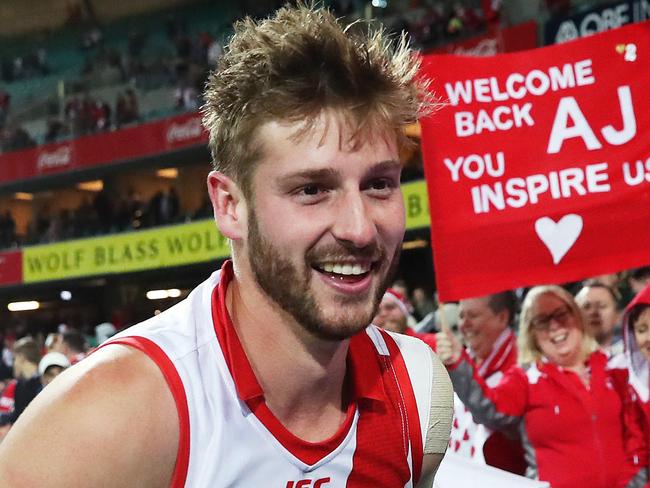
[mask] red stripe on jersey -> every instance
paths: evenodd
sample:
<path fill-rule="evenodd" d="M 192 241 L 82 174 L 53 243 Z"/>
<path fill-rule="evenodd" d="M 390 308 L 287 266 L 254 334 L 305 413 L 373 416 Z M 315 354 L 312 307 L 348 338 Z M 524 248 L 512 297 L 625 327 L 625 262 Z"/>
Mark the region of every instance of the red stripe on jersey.
<path fill-rule="evenodd" d="M 103 344 L 100 348 L 110 344 L 118 344 L 132 347 L 141 351 L 151 358 L 161 371 L 171 391 L 177 408 L 179 423 L 179 443 L 175 466 L 171 484 L 172 488 L 184 488 L 188 470 L 190 447 L 190 429 L 189 412 L 185 390 L 181 379 L 173 363 L 160 347 L 155 343 L 147 338 L 136 336 L 115 339 Z"/>
<path fill-rule="evenodd" d="M 410 427 L 414 422 L 407 421 L 413 414 L 408 399 L 413 399 L 414 415 L 417 420 L 417 407 L 414 403 L 414 397 L 406 369 L 396 344 L 389 338 L 385 340 L 389 347 L 390 356 L 379 355 L 370 337 L 365 334 L 356 337 L 358 350 L 364 347 L 366 361 L 377 361 L 381 369 L 383 387 L 389 401 L 381 403 L 359 403 L 360 415 L 357 427 L 357 444 L 353 459 L 353 467 L 345 488 L 390 487 L 403 487 L 411 478 L 411 471 L 407 462 Z M 419 463 L 420 467 L 422 455 L 420 446 Z M 419 429 L 419 419 L 414 426 Z M 414 450 L 414 458 L 418 455 Z"/>
<path fill-rule="evenodd" d="M 419 480 L 421 473 L 423 454 L 422 436 L 417 405 L 408 370 L 405 363 L 398 346 L 390 335 L 386 331 L 381 330 L 384 339 L 386 343 L 391 356 L 397 377 L 397 383 L 400 389 L 401 395 L 400 399 L 404 402 L 406 410 L 406 419 L 411 449 L 411 454 L 413 470 L 413 485 L 415 486 Z"/>

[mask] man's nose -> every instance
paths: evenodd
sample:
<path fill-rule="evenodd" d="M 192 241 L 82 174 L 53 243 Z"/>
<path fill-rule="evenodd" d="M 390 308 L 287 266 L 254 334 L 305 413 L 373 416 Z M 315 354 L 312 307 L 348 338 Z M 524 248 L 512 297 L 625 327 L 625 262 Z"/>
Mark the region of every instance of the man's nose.
<path fill-rule="evenodd" d="M 337 214 L 334 218 L 334 224 L 332 228 L 332 233 L 336 239 L 356 248 L 363 248 L 369 246 L 375 241 L 377 233 L 376 225 L 368 205 L 361 192 L 349 192 L 340 201 Z"/>

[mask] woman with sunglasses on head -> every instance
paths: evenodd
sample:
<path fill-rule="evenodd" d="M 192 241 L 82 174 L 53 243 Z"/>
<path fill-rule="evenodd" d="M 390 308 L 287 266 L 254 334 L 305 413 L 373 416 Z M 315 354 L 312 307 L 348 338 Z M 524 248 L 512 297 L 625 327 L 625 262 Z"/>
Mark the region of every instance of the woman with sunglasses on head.
<path fill-rule="evenodd" d="M 561 287 L 548 285 L 531 288 L 523 303 L 518 341 L 519 364 L 508 371 L 496 387 L 490 389 L 477 373 L 476 368 L 458 340 L 445 332 L 437 334 L 438 354 L 448 368 L 456 393 L 471 412 L 475 420 L 494 430 L 520 434 L 526 455 L 528 477 L 549 482 L 552 488 L 606 488 L 643 486 L 639 478 L 641 467 L 634 464 L 634 456 L 625 453 L 639 442 L 640 432 L 635 426 L 628 432 L 624 419 L 629 399 L 626 369 L 610 370 L 607 366 L 607 358 L 586 330 L 582 316 L 571 294 Z"/>

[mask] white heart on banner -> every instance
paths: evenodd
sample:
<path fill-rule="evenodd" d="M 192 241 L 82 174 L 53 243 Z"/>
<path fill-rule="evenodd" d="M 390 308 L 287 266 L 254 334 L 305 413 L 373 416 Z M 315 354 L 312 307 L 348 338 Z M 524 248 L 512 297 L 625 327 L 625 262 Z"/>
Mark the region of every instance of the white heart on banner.
<path fill-rule="evenodd" d="M 535 229 L 538 236 L 542 242 L 546 245 L 552 256 L 554 265 L 557 265 L 576 242 L 581 233 L 583 226 L 583 220 L 581 216 L 574 214 L 568 214 L 561 218 L 557 223 L 548 217 L 539 218 L 535 223 Z"/>

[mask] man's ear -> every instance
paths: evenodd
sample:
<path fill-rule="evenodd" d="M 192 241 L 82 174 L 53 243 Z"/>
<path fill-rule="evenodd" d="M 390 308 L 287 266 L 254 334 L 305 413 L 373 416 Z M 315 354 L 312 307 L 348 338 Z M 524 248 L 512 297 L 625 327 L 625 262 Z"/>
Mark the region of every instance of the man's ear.
<path fill-rule="evenodd" d="M 245 236 L 247 225 L 247 211 L 246 202 L 242 192 L 238 186 L 231 178 L 220 172 L 216 171 L 211 171 L 207 178 L 207 182 L 208 192 L 212 203 L 215 221 L 221 233 L 226 237 L 232 240 L 238 240 Z"/>

